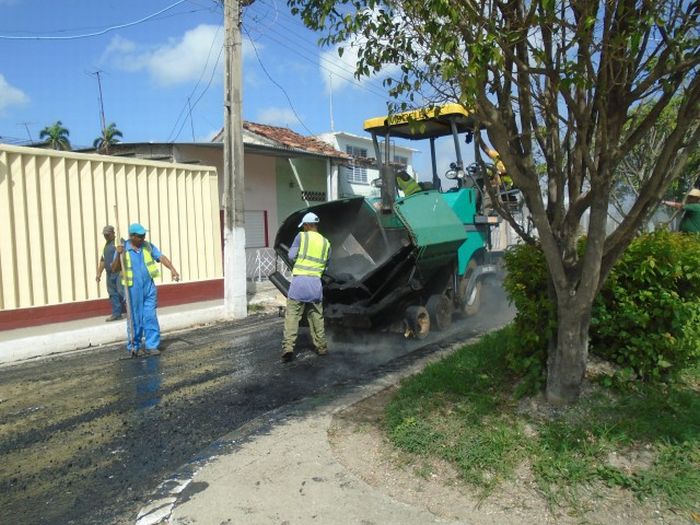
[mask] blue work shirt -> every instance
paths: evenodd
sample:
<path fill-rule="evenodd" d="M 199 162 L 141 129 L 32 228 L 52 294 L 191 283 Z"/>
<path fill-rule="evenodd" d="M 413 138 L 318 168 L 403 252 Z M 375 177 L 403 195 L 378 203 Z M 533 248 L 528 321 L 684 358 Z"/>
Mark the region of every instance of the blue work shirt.
<path fill-rule="evenodd" d="M 305 302 L 318 303 L 322 301 L 322 282 L 319 277 L 304 275 L 293 275 L 288 292 L 288 298 L 300 302 Z M 297 234 L 289 251 L 289 258 L 296 261 L 300 245 L 300 234 Z"/>
<path fill-rule="evenodd" d="M 139 249 L 135 248 L 128 239 L 125 244 L 125 251 L 129 251 L 133 274 L 134 285 L 144 285 L 152 280 L 143 258 L 143 247 Z M 152 257 L 156 262 L 160 262 L 161 255 L 162 255 L 158 248 L 152 243 L 150 243 Z M 115 249 L 114 261 L 119 256 Z"/>

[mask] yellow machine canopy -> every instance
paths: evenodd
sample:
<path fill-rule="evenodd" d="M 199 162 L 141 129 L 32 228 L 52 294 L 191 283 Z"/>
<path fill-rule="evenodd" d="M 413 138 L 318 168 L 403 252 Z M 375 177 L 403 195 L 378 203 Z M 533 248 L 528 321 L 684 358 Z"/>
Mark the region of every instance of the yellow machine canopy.
<path fill-rule="evenodd" d="M 429 109 L 422 109 L 369 119 L 364 122 L 364 130 L 379 136 L 389 135 L 411 140 L 420 140 L 452 135 L 451 121 L 456 124 L 457 132 L 461 133 L 474 130 L 475 123 L 469 112 L 461 104 L 447 104 L 442 106 Z"/>

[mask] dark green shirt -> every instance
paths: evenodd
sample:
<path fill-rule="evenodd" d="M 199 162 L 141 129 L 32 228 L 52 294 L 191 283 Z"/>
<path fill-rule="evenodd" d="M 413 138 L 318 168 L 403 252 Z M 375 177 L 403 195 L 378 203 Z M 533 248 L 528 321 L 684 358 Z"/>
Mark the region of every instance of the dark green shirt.
<path fill-rule="evenodd" d="M 700 203 L 695 203 L 691 204 L 687 204 L 683 207 L 684 213 L 679 228 L 680 232 L 700 233 Z"/>

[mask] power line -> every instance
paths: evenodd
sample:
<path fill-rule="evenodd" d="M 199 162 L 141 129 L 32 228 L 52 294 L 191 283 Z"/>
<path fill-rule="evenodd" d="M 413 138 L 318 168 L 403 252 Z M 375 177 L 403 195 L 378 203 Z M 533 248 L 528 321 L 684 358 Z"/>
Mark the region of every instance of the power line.
<path fill-rule="evenodd" d="M 21 30 L 9 31 L 5 34 L 11 35 L 15 35 L 24 33 L 27 36 L 37 36 L 50 35 L 60 33 L 66 33 L 76 31 L 101 30 L 105 28 L 105 26 L 83 26 L 83 27 L 45 31 L 33 31 Z M 210 7 L 203 7 L 199 9 L 191 9 L 184 11 L 180 11 L 151 18 L 147 21 L 151 22 L 178 16 L 189 15 L 196 13 L 205 11 L 214 12 L 216 8 Z"/>
<path fill-rule="evenodd" d="M 194 109 L 207 91 L 211 85 L 217 69 L 220 60 L 223 54 L 224 46 L 222 45 L 221 49 L 218 56 L 215 64 L 212 70 L 212 73 L 206 86 L 192 105 L 191 108 Z M 183 129 L 188 119 L 183 119 L 182 124 L 179 129 L 177 135 L 170 142 L 175 142 L 179 136 Z"/>
<path fill-rule="evenodd" d="M 0 35 L 0 39 L 9 40 L 69 40 L 93 37 L 102 35 L 115 30 L 133 26 L 149 20 L 187 1 L 188 0 L 178 0 L 178 1 L 150 15 L 134 21 L 109 27 L 99 31 L 80 35 L 60 36 L 27 36 L 5 35 Z"/>
<path fill-rule="evenodd" d="M 168 136 L 168 143 L 171 137 L 177 128 L 181 118 L 182 118 L 185 111 L 188 107 L 189 101 L 192 97 L 199 86 L 205 74 L 214 47 L 219 33 L 222 27 L 218 25 L 207 55 L 205 63 L 201 73 L 195 85 L 189 95 L 179 114 L 171 131 Z M 213 71 L 217 70 L 215 65 L 215 67 Z M 191 113 L 191 106 L 190 111 Z"/>
<path fill-rule="evenodd" d="M 262 62 L 257 49 L 254 42 L 250 36 L 246 27 L 244 25 L 243 29 L 246 33 L 252 46 L 257 59 L 263 71 L 271 82 L 275 85 L 282 91 L 285 96 L 290 107 L 295 116 L 298 121 L 302 126 L 310 135 L 315 135 L 304 123 L 299 116 L 289 96 L 283 86 L 276 82 L 269 73 Z"/>
<path fill-rule="evenodd" d="M 329 59 L 316 54 L 319 50 L 318 46 L 314 45 L 307 41 L 300 35 L 289 30 L 289 26 L 285 26 L 283 23 L 277 22 L 277 25 L 280 25 L 287 31 L 283 33 L 275 32 L 276 35 L 286 40 L 295 47 L 304 48 L 303 51 L 310 54 L 331 65 L 336 69 L 345 72 L 354 78 L 355 71 L 350 68 L 333 61 Z M 381 82 L 369 79 L 365 81 L 374 88 L 383 89 Z M 294 43 L 287 37 L 292 36 L 301 42 L 301 44 Z M 270 35 L 261 32 L 261 36 L 265 37 Z M 253 21 L 261 25 L 263 24 L 256 20 Z M 266 27 L 267 30 L 272 30 L 272 27 Z"/>
<path fill-rule="evenodd" d="M 334 64 L 332 65 L 337 68 L 335 71 L 324 65 L 324 62 L 330 63 L 330 61 L 319 56 L 311 55 L 314 57 L 310 59 L 308 55 L 310 53 L 291 48 L 283 41 L 268 34 L 265 37 L 277 43 L 291 52 L 296 54 L 305 60 L 329 73 L 331 73 L 337 77 L 342 79 L 380 98 L 385 101 L 388 97 L 387 94 L 370 85 L 366 85 L 354 78 L 339 74 L 338 69 L 343 72 L 343 68 Z"/>

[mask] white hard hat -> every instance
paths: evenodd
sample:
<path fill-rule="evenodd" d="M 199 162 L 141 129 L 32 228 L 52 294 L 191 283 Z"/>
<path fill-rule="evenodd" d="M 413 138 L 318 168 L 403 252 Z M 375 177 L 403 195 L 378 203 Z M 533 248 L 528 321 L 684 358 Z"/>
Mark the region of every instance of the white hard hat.
<path fill-rule="evenodd" d="M 692 188 L 688 194 L 688 196 L 693 197 L 700 198 L 700 189 L 696 188 Z"/>
<path fill-rule="evenodd" d="M 300 228 L 306 223 L 310 224 L 319 223 L 320 221 L 319 217 L 314 213 L 313 212 L 309 212 L 304 215 L 304 216 L 298 226 Z"/>

